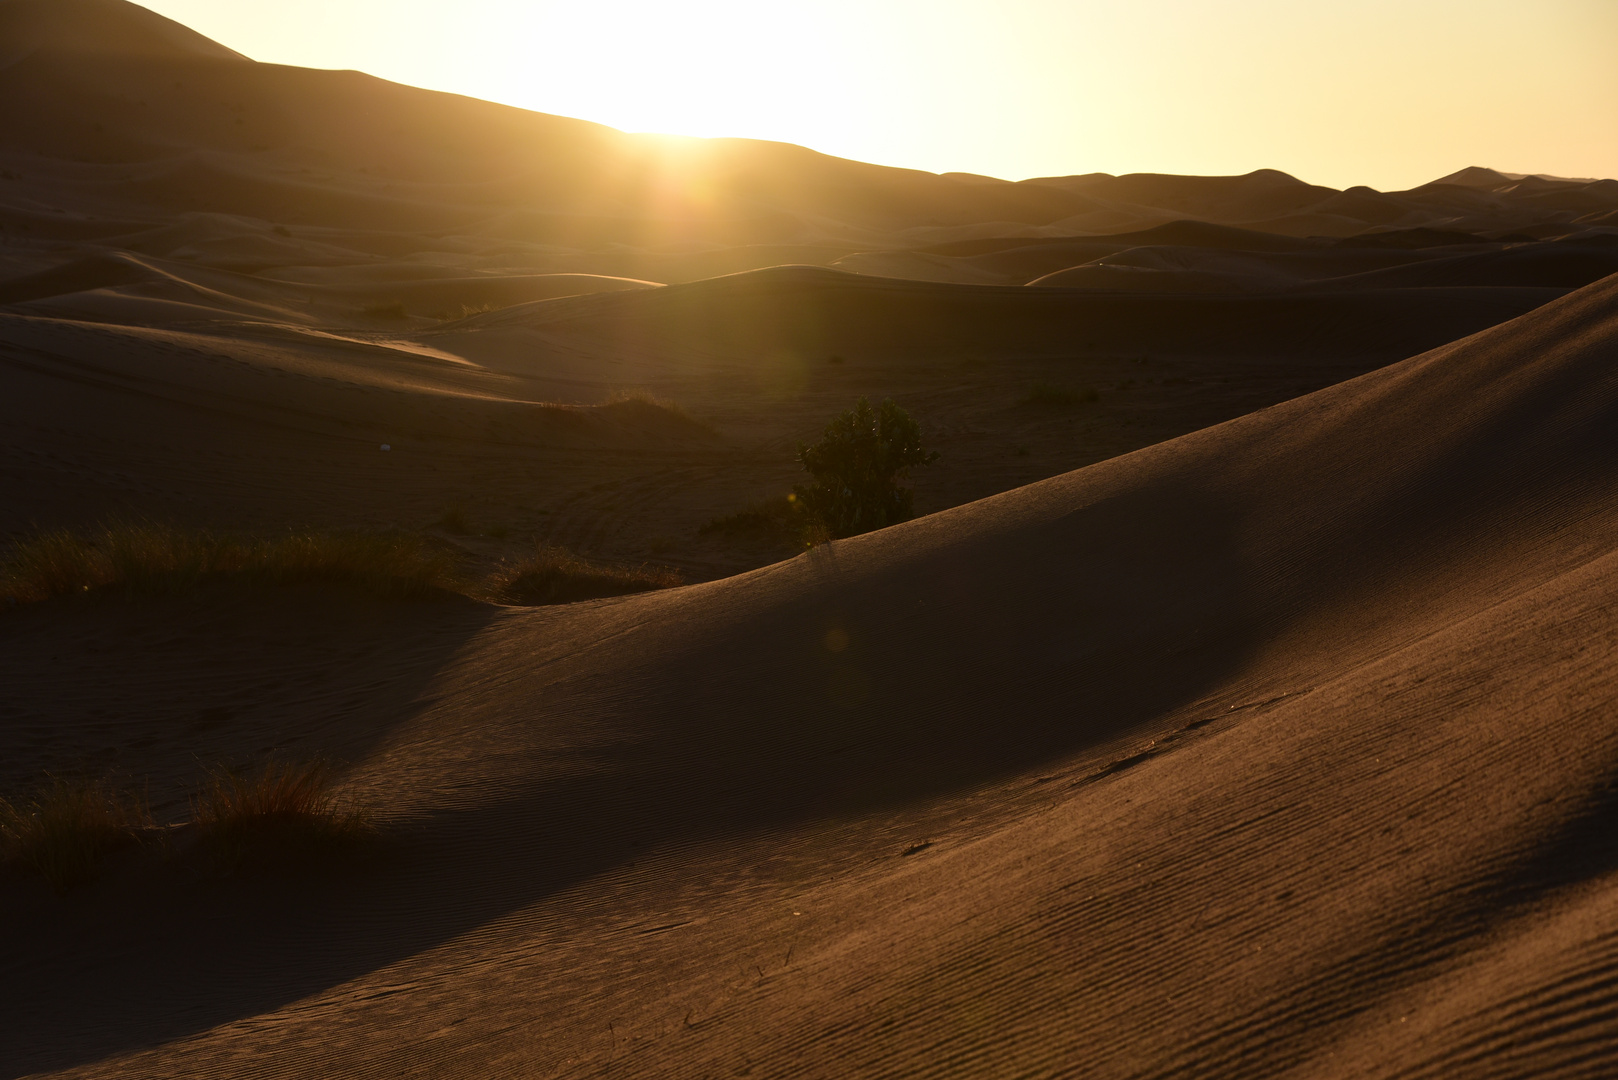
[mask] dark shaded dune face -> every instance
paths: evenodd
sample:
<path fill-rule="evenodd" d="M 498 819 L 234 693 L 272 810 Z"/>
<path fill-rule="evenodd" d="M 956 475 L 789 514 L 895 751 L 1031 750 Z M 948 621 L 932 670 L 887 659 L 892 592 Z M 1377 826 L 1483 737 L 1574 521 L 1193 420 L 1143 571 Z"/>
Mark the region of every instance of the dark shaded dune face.
<path fill-rule="evenodd" d="M 1396 340 L 1408 341 L 1412 352 L 1484 326 L 1505 314 L 1525 311 L 1550 297 L 1542 292 L 1407 296 L 1394 292 L 1364 298 L 1230 301 L 1159 300 L 1134 302 L 1110 297 L 1026 289 L 997 289 L 882 280 L 812 268 L 778 268 L 650 292 L 561 301 L 488 318 L 490 325 L 527 323 L 552 334 L 583 337 L 609 348 L 657 348 L 702 356 L 766 356 L 779 350 L 801 355 L 880 352 L 887 357 L 929 360 L 1018 351 L 1063 352 L 1082 349 L 1274 354 L 1308 345 L 1323 351 L 1381 350 Z"/>
<path fill-rule="evenodd" d="M 1579 288 L 1618 272 L 1618 256 L 1607 244 L 1565 241 L 1552 245 L 1517 245 L 1501 250 L 1469 251 L 1465 254 L 1435 253 L 1409 259 L 1376 247 L 1279 255 L 1213 252 L 1198 248 L 1134 248 L 1040 277 L 1027 283 L 1033 286 L 1145 292 L 1248 292 L 1308 288 L 1314 290 L 1445 288 Z"/>

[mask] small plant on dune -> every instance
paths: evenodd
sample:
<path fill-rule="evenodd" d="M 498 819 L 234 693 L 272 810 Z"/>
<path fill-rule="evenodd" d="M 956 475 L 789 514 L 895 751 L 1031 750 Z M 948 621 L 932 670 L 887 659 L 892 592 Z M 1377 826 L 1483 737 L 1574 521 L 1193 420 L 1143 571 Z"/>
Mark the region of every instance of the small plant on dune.
<path fill-rule="evenodd" d="M 14 802 L 0 799 L 0 837 L 6 860 L 43 877 L 56 891 L 61 892 L 91 879 L 103 855 L 134 842 L 151 823 L 143 803 L 104 782 L 72 782 L 53 778 L 47 786 L 32 796 Z"/>
<path fill-rule="evenodd" d="M 130 595 L 173 595 L 188 592 L 207 579 L 229 579 L 280 585 L 319 582 L 351 584 L 383 596 L 421 595 L 457 586 L 455 556 L 406 533 L 338 532 L 298 532 L 269 537 L 238 537 L 151 523 L 116 522 L 87 532 L 48 530 L 13 545 L 0 569 L 0 596 L 14 604 L 114 587 Z"/>
<path fill-rule="evenodd" d="M 1061 407 L 1072 407 L 1081 404 L 1093 403 L 1099 401 L 1099 392 L 1093 387 L 1086 386 L 1074 389 L 1044 382 L 1035 382 L 1024 400 L 1026 404 Z"/>
<path fill-rule="evenodd" d="M 913 491 L 900 485 L 911 468 L 932 463 L 939 455 L 922 447 L 920 425 L 895 403 L 887 399 L 876 409 L 862 396 L 852 408 L 829 422 L 819 443 L 799 447 L 798 458 L 813 480 L 794 488 L 794 497 L 811 517 L 820 522 L 831 539 L 856 535 L 907 520 L 913 516 Z"/>
<path fill-rule="evenodd" d="M 587 561 L 561 548 L 541 546 L 529 558 L 517 563 L 504 565 L 489 578 L 488 588 L 494 599 L 509 603 L 529 605 L 556 604 L 643 592 L 677 586 L 683 583 L 678 573 L 665 567 L 606 564 Z"/>
<path fill-rule="evenodd" d="M 469 318 L 478 315 L 500 310 L 500 305 L 489 303 L 471 305 L 463 303 L 455 310 L 448 310 L 437 313 L 434 317 L 443 322 L 451 322 Z"/>
<path fill-rule="evenodd" d="M 699 528 L 699 535 L 706 536 L 716 535 L 732 537 L 763 535 L 774 532 L 781 526 L 781 517 L 762 505 L 755 505 L 731 514 L 714 518 Z"/>
<path fill-rule="evenodd" d="M 420 596 L 456 589 L 460 584 L 456 557 L 452 552 L 428 545 L 421 537 L 399 532 L 357 532 L 295 533 L 250 543 L 248 550 L 249 557 L 242 572 L 280 584 L 319 582 L 354 585 L 381 597 Z"/>
<path fill-rule="evenodd" d="M 656 396 L 647 391 L 636 389 L 634 390 L 617 390 L 611 393 L 601 407 L 611 409 L 654 409 L 711 432 L 714 430 L 712 423 L 694 416 L 675 400 Z"/>
<path fill-rule="evenodd" d="M 808 514 L 797 496 L 793 494 L 752 503 L 740 511 L 712 519 L 698 529 L 698 535 L 706 537 L 714 536 L 734 540 L 748 540 L 775 541 L 795 539 L 809 546 L 824 540 L 824 528 L 819 521 Z"/>
<path fill-rule="evenodd" d="M 362 808 L 346 805 L 333 793 L 331 768 L 323 761 L 292 762 L 271 760 L 254 774 L 221 768 L 214 771 L 193 801 L 193 818 L 199 849 L 220 868 L 230 872 L 250 860 L 284 861 L 290 859 L 305 862 L 340 854 L 376 832 L 369 814 Z"/>
<path fill-rule="evenodd" d="M 469 516 L 466 509 L 463 505 L 456 503 L 447 508 L 436 523 L 440 528 L 457 535 L 466 535 L 473 531 Z"/>

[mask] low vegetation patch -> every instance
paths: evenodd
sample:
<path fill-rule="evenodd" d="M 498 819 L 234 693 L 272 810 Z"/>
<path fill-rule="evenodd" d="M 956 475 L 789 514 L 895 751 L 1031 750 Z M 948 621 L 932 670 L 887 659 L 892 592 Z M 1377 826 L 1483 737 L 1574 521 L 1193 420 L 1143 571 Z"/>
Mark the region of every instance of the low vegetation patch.
<path fill-rule="evenodd" d="M 732 514 L 714 518 L 699 528 L 699 535 L 740 541 L 783 542 L 790 541 L 808 546 L 826 539 L 823 524 L 806 512 L 796 493 L 753 503 Z"/>
<path fill-rule="evenodd" d="M 790 495 L 753 502 L 740 511 L 711 520 L 699 528 L 699 535 L 741 537 L 790 532 L 801 514 L 794 499 Z"/>
<path fill-rule="evenodd" d="M 344 805 L 333 792 L 331 771 L 327 763 L 318 760 L 306 762 L 272 761 L 253 773 L 216 769 L 193 801 L 193 823 L 198 851 L 218 868 L 229 872 L 249 862 L 283 862 L 291 859 L 308 865 L 344 853 L 376 832 L 370 816 L 361 808 Z"/>
<path fill-rule="evenodd" d="M 1070 388 L 1045 382 L 1036 382 L 1031 388 L 1024 400 L 1024 404 L 1068 408 L 1083 404 L 1094 403 L 1099 400 L 1099 392 L 1093 387 Z"/>
<path fill-rule="evenodd" d="M 408 318 L 409 314 L 402 301 L 392 301 L 374 304 L 361 309 L 362 314 L 371 318 L 395 320 L 403 320 Z"/>
<path fill-rule="evenodd" d="M 195 857 L 212 869 L 229 873 L 249 863 L 313 866 L 353 850 L 377 832 L 366 809 L 345 803 L 333 790 L 333 770 L 318 760 L 306 762 L 272 761 L 252 773 L 222 768 L 211 771 L 192 799 L 193 820 L 172 830 L 155 826 L 144 800 L 107 780 L 75 782 L 53 778 L 29 796 L 13 800 L 0 799 L 0 856 L 8 866 L 42 877 L 59 894 L 93 879 L 104 857 L 117 849 L 143 844 L 167 853 Z M 169 842 L 178 836 L 178 849 Z"/>
<path fill-rule="evenodd" d="M 59 530 L 44 532 L 13 545 L 0 569 L 0 597 L 11 603 L 24 603 L 105 589 L 120 589 L 131 595 L 172 595 L 187 592 L 209 579 L 237 579 L 280 585 L 316 582 L 348 584 L 381 596 L 422 595 L 460 585 L 454 553 L 428 545 L 422 538 L 403 532 L 300 532 L 271 537 L 238 537 L 148 523 L 116 523 L 86 532 Z"/>
<path fill-rule="evenodd" d="M 458 503 L 447 508 L 435 524 L 446 531 L 458 535 L 464 535 L 474 531 L 468 512 L 464 506 Z"/>
<path fill-rule="evenodd" d="M 541 545 L 527 560 L 502 566 L 489 579 L 488 588 L 493 598 L 501 602 L 529 605 L 555 604 L 650 591 L 679 585 L 683 582 L 677 571 L 664 567 L 598 563 L 585 560 L 561 548 Z"/>
<path fill-rule="evenodd" d="M 716 432 L 711 422 L 693 416 L 675 400 L 656 396 L 645 390 L 618 390 L 611 394 L 601 407 L 629 412 L 640 410 L 655 410 L 710 433 Z"/>
<path fill-rule="evenodd" d="M 114 850 L 136 842 L 152 825 L 143 803 L 106 782 L 73 782 L 53 778 L 40 790 L 16 801 L 0 800 L 0 841 L 6 861 L 40 876 L 56 891 L 63 892 L 92 878 L 102 857 Z"/>
<path fill-rule="evenodd" d="M 469 318 L 478 315 L 500 310 L 500 305 L 489 303 L 471 305 L 463 303 L 457 309 L 438 312 L 434 317 L 443 322 L 451 322 Z"/>

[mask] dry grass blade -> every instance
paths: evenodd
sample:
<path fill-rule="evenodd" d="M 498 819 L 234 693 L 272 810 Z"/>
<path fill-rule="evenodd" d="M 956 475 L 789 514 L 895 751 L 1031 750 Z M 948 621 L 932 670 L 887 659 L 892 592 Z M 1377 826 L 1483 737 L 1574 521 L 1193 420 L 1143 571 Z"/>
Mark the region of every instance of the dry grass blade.
<path fill-rule="evenodd" d="M 649 591 L 677 586 L 683 582 L 678 573 L 666 567 L 632 566 L 591 563 L 561 548 L 541 547 L 529 559 L 500 568 L 489 580 L 489 588 L 495 599 L 510 603 L 534 605 L 555 604 Z"/>
<path fill-rule="evenodd" d="M 151 822 L 143 804 L 104 782 L 75 783 L 56 778 L 46 789 L 18 802 L 0 800 L 0 833 L 7 860 L 42 876 L 59 893 L 93 878 L 98 861 L 111 850 L 134 842 Z"/>
<path fill-rule="evenodd" d="M 104 585 L 113 580 L 114 572 L 109 559 L 92 541 L 66 530 L 54 530 L 40 533 L 13 546 L 0 573 L 0 594 L 12 602 L 35 602 Z"/>
<path fill-rule="evenodd" d="M 131 595 L 172 595 L 190 591 L 205 579 L 233 579 L 283 585 L 311 582 L 349 584 L 383 596 L 413 596 L 460 586 L 454 553 L 429 546 L 422 538 L 404 533 L 342 532 L 304 532 L 266 538 L 241 538 L 150 523 L 115 522 L 87 534 L 59 530 L 41 533 L 13 546 L 0 572 L 0 596 L 12 603 L 27 603 L 114 586 Z"/>
<path fill-rule="evenodd" d="M 449 551 L 428 546 L 420 537 L 402 533 L 354 533 L 299 533 L 254 544 L 249 570 L 282 584 L 316 581 L 356 584 L 381 595 L 423 595 L 438 590 L 455 589 L 459 584 L 455 556 Z"/>
<path fill-rule="evenodd" d="M 317 760 L 305 762 L 271 761 L 254 775 L 226 769 L 215 770 L 192 804 L 201 847 L 226 869 L 232 869 L 251 857 L 274 859 L 290 856 L 306 860 L 337 854 L 374 832 L 369 816 L 363 809 L 344 805 L 332 791 L 332 771 L 326 763 Z"/>

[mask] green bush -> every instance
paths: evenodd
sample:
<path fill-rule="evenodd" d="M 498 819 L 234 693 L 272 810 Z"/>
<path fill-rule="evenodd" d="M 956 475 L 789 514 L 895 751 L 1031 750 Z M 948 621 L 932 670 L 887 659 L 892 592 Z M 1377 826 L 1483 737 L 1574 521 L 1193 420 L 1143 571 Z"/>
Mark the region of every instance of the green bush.
<path fill-rule="evenodd" d="M 911 468 L 931 463 L 938 455 L 922 447 L 920 425 L 890 399 L 875 408 L 862 396 L 853 407 L 828 423 L 818 444 L 799 447 L 798 458 L 813 482 L 793 488 L 796 501 L 824 525 L 827 535 L 834 539 L 857 535 L 912 518 L 913 491 L 900 485 Z"/>

